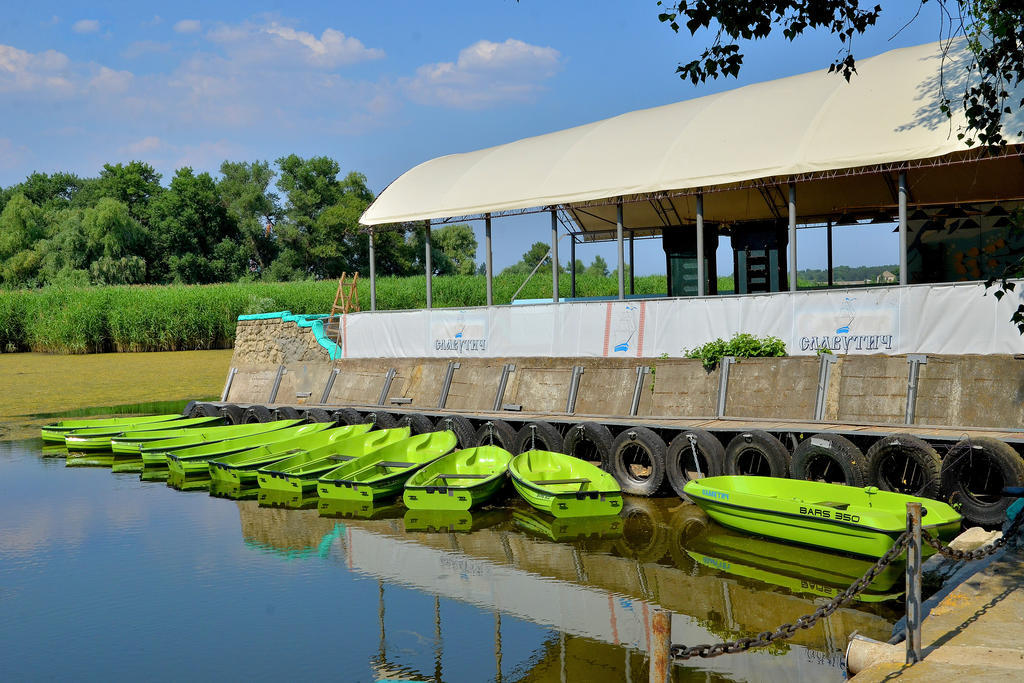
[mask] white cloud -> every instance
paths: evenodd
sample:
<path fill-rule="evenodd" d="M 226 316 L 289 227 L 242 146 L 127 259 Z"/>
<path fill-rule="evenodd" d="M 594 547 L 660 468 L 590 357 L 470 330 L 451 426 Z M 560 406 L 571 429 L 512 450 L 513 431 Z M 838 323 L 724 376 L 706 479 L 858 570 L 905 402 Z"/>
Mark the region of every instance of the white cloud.
<path fill-rule="evenodd" d="M 121 92 L 128 89 L 131 85 L 134 77 L 131 72 L 114 70 L 104 66 L 100 66 L 97 72 L 88 82 L 88 87 L 97 90 L 107 93 L 116 92 Z"/>
<path fill-rule="evenodd" d="M 159 15 L 154 15 L 152 19 L 142 22 L 142 26 L 153 27 L 159 25 L 163 22 L 163 18 Z"/>
<path fill-rule="evenodd" d="M 0 168 L 10 169 L 17 168 L 29 154 L 28 148 L 22 145 L 15 145 L 11 139 L 7 138 L 0 138 Z"/>
<path fill-rule="evenodd" d="M 173 29 L 175 32 L 182 33 L 195 33 L 201 30 L 201 21 L 194 19 L 183 19 L 174 24 Z"/>
<path fill-rule="evenodd" d="M 162 42 L 146 40 L 136 41 L 128 45 L 121 53 L 125 58 L 132 59 L 139 57 L 146 54 L 169 52 L 172 48 L 171 42 Z"/>
<path fill-rule="evenodd" d="M 527 101 L 542 89 L 541 82 L 554 76 L 561 67 L 562 56 L 555 48 L 536 46 L 514 39 L 509 39 L 501 43 L 482 40 L 462 50 L 455 62 L 443 62 L 424 65 L 417 69 L 416 76 L 404 82 L 410 98 L 420 103 L 469 109 L 483 108 L 505 101 Z"/>
<path fill-rule="evenodd" d="M 75 22 L 72 26 L 73 31 L 80 34 L 94 33 L 99 31 L 100 27 L 100 21 L 93 19 L 83 19 Z"/>
<path fill-rule="evenodd" d="M 385 57 L 384 51 L 377 48 L 368 48 L 358 39 L 331 28 L 325 29 L 318 38 L 313 34 L 276 23 L 256 24 L 247 22 L 235 25 L 221 25 L 207 34 L 211 40 L 222 45 L 232 58 L 239 61 L 283 64 L 295 62 L 317 67 L 332 68 Z"/>
<path fill-rule="evenodd" d="M 70 60 L 62 53 L 50 49 L 40 53 L 32 53 L 5 45 L 0 45 L 0 91 L 5 93 L 40 91 L 46 94 L 57 95 L 64 95 L 74 90 L 69 71 Z"/>
<path fill-rule="evenodd" d="M 148 156 L 165 145 L 158 136 L 148 136 L 142 139 L 121 147 L 117 150 L 119 154 L 132 156 L 136 158 Z"/>

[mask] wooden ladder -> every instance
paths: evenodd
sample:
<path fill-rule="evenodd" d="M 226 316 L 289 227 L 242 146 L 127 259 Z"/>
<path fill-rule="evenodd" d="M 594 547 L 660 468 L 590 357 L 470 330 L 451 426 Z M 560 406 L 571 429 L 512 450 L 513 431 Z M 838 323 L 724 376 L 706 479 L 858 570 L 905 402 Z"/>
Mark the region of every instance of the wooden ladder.
<path fill-rule="evenodd" d="M 350 312 L 356 312 L 360 311 L 360 307 L 357 286 L 359 273 L 355 272 L 349 281 L 347 272 L 343 272 L 339 280 L 336 296 L 331 311 L 331 316 L 341 313 L 346 314 Z"/>

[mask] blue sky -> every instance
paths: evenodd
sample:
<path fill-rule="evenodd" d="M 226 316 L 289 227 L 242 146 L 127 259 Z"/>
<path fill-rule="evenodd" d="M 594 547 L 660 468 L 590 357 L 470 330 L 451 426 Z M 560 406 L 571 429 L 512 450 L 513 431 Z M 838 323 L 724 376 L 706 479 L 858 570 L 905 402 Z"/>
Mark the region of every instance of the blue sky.
<path fill-rule="evenodd" d="M 332 156 L 347 170 L 362 171 L 377 192 L 410 167 L 436 156 L 476 149 L 742 85 L 813 70 L 824 72 L 839 47 L 836 39 L 816 34 L 792 44 L 780 39 L 749 45 L 741 80 L 720 80 L 697 88 L 676 78 L 675 65 L 697 56 L 709 37 L 676 36 L 658 21 L 656 1 L 490 0 L 433 2 L 301 2 L 282 12 L 280 3 L 180 1 L 170 4 L 107 1 L 27 3 L 6 7 L 0 27 L 0 186 L 16 183 L 33 171 L 67 170 L 94 176 L 103 163 L 144 159 L 167 177 L 180 165 L 215 172 L 223 160 L 273 159 L 290 153 Z M 900 33 L 917 2 L 892 2 L 881 24 L 855 43 L 855 55 L 862 58 L 897 47 L 937 40 L 938 18 L 932 8 Z M 836 264 L 896 263 L 896 244 L 888 227 L 836 232 Z M 539 216 L 495 223 L 495 261 L 498 268 L 517 261 L 532 241 L 549 239 L 549 219 Z M 824 231 L 809 230 L 800 233 L 799 267 L 824 267 Z M 637 273 L 664 272 L 659 241 L 637 243 Z M 614 246 L 585 245 L 577 256 L 588 263 L 598 252 L 613 264 Z M 727 272 L 732 258 L 722 253 L 719 259 Z"/>

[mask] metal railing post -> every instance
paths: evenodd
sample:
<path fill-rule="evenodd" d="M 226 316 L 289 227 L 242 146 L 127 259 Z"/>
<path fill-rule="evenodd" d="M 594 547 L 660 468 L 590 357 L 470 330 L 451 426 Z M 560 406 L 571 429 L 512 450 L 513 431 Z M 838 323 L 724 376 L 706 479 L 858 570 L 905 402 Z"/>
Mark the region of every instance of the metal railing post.
<path fill-rule="evenodd" d="M 921 529 L 922 507 L 920 502 L 911 502 L 906 504 L 907 516 L 907 530 L 910 535 L 907 551 L 906 576 L 906 664 L 912 664 L 922 660 L 921 645 L 921 628 L 922 616 L 921 593 L 921 560 L 922 538 Z"/>

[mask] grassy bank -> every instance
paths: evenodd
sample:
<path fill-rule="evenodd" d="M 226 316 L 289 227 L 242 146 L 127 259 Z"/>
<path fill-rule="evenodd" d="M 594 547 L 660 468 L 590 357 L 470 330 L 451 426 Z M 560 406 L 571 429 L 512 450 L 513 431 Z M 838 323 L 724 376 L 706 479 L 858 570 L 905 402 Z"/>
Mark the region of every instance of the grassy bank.
<path fill-rule="evenodd" d="M 239 314 L 288 310 L 298 314 L 329 313 L 337 287 L 336 281 L 295 282 L 190 286 L 129 286 L 0 291 L 0 352 L 31 351 L 58 353 L 90 353 L 110 351 L 165 351 L 228 348 L 233 344 L 236 319 Z M 483 276 L 449 276 L 433 278 L 433 302 L 436 307 L 480 306 L 485 304 L 485 284 Z M 379 278 L 377 290 L 378 308 L 385 310 L 421 308 L 425 305 L 425 277 Z M 617 282 L 611 277 L 580 276 L 577 280 L 577 297 L 605 296 L 617 293 Z M 522 275 L 496 276 L 493 291 L 496 304 L 507 304 L 522 282 Z M 538 274 L 521 292 L 518 299 L 547 298 L 551 297 L 551 279 Z M 665 276 L 636 277 L 635 286 L 637 294 L 665 293 Z M 369 307 L 369 281 L 359 282 L 359 297 L 365 310 Z M 560 294 L 569 296 L 568 277 L 560 279 Z M 731 279 L 723 278 L 719 286 L 731 288 Z"/>

